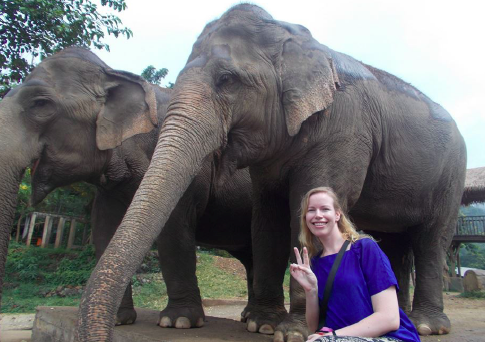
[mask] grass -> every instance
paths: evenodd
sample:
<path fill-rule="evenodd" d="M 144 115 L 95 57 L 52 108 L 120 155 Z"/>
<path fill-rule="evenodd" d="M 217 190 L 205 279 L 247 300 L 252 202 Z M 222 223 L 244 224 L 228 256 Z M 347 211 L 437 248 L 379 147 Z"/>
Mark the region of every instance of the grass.
<path fill-rule="evenodd" d="M 467 292 L 464 292 L 459 295 L 459 297 L 463 298 L 478 299 L 485 299 L 485 291 L 471 291 Z"/>
<path fill-rule="evenodd" d="M 202 299 L 211 298 L 211 299 L 220 298 L 236 298 L 247 299 L 247 292 L 246 281 L 233 274 L 229 274 L 222 270 L 214 266 L 214 256 L 206 252 L 200 252 L 198 256 L 197 270 L 196 273 L 201 294 Z M 165 283 L 160 278 L 159 274 L 151 274 L 135 277 L 133 284 L 133 294 L 135 306 L 159 310 L 166 306 L 168 299 Z M 139 278 L 143 279 L 145 282 L 140 281 Z"/>
<path fill-rule="evenodd" d="M 232 274 L 229 274 L 214 266 L 214 259 L 212 255 L 203 253 L 200 253 L 198 258 L 199 262 L 197 266 L 197 273 L 196 271 L 199 286 L 201 290 L 201 294 L 202 298 L 247 298 L 247 288 L 246 281 Z"/>
<path fill-rule="evenodd" d="M 1 310 L 2 314 L 9 313 L 35 313 L 35 308 L 38 306 L 78 306 L 80 301 L 81 295 L 65 297 L 61 297 L 55 296 L 46 298 L 38 292 L 45 290 L 49 290 L 50 286 L 40 286 L 34 283 L 24 283 L 13 289 L 7 289 L 3 292 L 2 301 L 2 308 Z"/>
<path fill-rule="evenodd" d="M 67 251 L 63 249 L 43 249 L 36 247 L 27 248 L 23 245 L 11 243 L 6 268 L 6 275 L 1 308 L 1 313 L 34 313 L 37 306 L 75 306 L 79 305 L 81 294 L 75 294 L 62 297 L 56 294 L 47 298 L 45 294 L 67 286 L 84 286 L 95 264 L 94 252 L 92 245 L 81 251 Z M 202 298 L 236 298 L 247 299 L 247 292 L 246 281 L 235 275 L 227 272 L 214 266 L 214 255 L 207 251 L 198 252 L 197 275 Z M 145 260 L 143 270 L 148 273 L 138 274 L 133 277 L 133 294 L 135 306 L 159 310 L 165 307 L 168 300 L 166 286 L 162 279 L 157 265 L 156 254 L 152 252 Z"/>

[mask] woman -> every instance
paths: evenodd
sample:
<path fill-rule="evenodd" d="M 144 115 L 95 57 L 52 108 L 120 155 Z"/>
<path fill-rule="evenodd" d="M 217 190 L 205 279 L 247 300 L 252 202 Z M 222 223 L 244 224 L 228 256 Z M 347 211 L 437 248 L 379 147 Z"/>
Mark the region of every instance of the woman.
<path fill-rule="evenodd" d="M 289 265 L 291 274 L 305 290 L 306 298 L 306 320 L 310 332 L 317 331 L 308 337 L 308 341 L 405 341 L 413 342 L 420 341 L 419 336 L 413 324 L 398 306 L 397 295 L 397 281 L 387 258 L 372 238 L 358 233 L 342 211 L 336 195 L 332 189 L 323 187 L 311 190 L 304 196 L 301 206 L 301 230 L 299 239 L 303 247 L 303 262 L 297 248 L 295 248 L 297 263 Z M 319 303 L 322 298 L 327 279 L 338 252 L 346 240 L 352 242 L 344 253 L 334 280 L 327 306 L 324 329 L 318 327 L 320 311 Z"/>

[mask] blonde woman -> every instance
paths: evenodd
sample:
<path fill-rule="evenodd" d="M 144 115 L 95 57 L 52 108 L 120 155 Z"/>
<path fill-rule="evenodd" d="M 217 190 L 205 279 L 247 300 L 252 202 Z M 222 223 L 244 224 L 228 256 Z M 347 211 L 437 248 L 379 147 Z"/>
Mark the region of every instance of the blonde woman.
<path fill-rule="evenodd" d="M 397 293 L 397 281 L 388 259 L 372 238 L 357 232 L 342 210 L 335 192 L 330 188 L 323 187 L 310 190 L 302 200 L 300 241 L 303 247 L 302 258 L 297 248 L 295 248 L 297 263 L 289 265 L 291 274 L 305 290 L 306 298 L 306 320 L 310 332 L 316 331 L 308 337 L 308 341 L 401 341 L 412 342 L 421 341 L 413 324 L 398 306 Z M 330 294 L 324 322 L 326 327 L 318 327 L 321 313 L 319 304 L 322 298 L 328 276 L 339 251 L 347 240 L 351 242 L 344 253 L 337 271 Z"/>

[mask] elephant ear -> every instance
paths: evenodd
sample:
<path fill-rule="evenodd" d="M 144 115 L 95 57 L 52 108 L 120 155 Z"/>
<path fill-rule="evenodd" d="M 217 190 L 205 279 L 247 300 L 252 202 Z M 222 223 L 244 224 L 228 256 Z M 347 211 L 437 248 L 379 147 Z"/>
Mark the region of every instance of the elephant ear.
<path fill-rule="evenodd" d="M 324 47 L 313 39 L 308 31 L 302 27 L 298 27 L 297 33 L 295 27 L 291 27 L 292 37 L 284 41 L 281 56 L 281 67 L 280 71 L 282 88 L 282 100 L 288 132 L 290 136 L 296 135 L 299 131 L 302 123 L 313 114 L 319 111 L 326 109 L 333 101 L 333 97 L 338 85 L 338 76 L 331 57 Z M 289 30 L 287 23 L 285 29 Z"/>
<path fill-rule="evenodd" d="M 105 86 L 106 100 L 101 110 L 98 115 L 96 125 L 96 139 L 97 147 L 101 150 L 111 149 L 120 145 L 125 140 L 137 134 L 149 132 L 158 125 L 156 97 L 152 85 L 139 76 L 128 72 L 106 69 L 106 81 Z"/>

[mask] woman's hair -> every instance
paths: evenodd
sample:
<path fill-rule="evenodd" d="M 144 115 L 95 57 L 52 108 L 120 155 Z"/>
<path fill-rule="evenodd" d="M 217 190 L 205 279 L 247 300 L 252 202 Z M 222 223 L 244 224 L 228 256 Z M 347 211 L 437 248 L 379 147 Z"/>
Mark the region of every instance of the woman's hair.
<path fill-rule="evenodd" d="M 316 245 L 320 244 L 317 238 L 312 234 L 307 225 L 305 217 L 308 210 L 310 196 L 317 193 L 325 193 L 333 199 L 335 212 L 340 212 L 340 218 L 337 222 L 338 228 L 345 240 L 348 240 L 352 243 L 362 238 L 371 238 L 370 236 L 363 234 L 359 234 L 356 230 L 353 224 L 342 210 L 341 205 L 337 196 L 331 187 L 319 187 L 308 191 L 302 199 L 300 210 L 300 229 L 299 240 L 302 246 L 303 247 L 307 247 L 310 258 L 316 255 L 319 251 Z"/>

